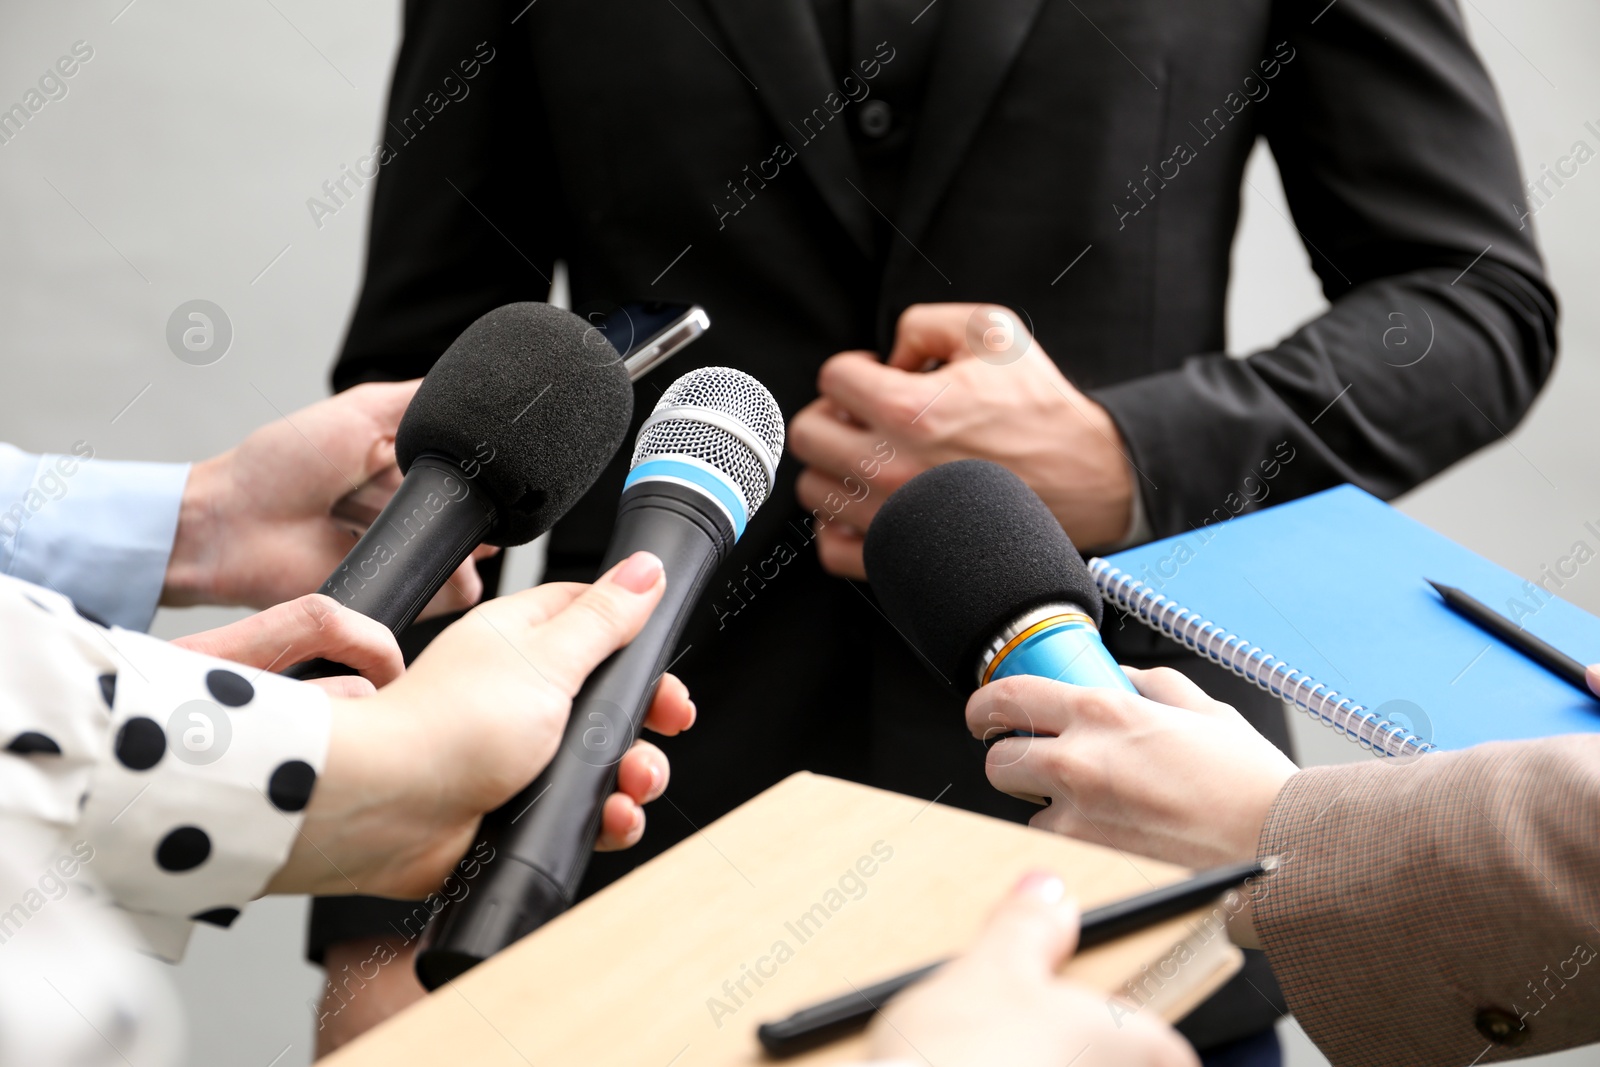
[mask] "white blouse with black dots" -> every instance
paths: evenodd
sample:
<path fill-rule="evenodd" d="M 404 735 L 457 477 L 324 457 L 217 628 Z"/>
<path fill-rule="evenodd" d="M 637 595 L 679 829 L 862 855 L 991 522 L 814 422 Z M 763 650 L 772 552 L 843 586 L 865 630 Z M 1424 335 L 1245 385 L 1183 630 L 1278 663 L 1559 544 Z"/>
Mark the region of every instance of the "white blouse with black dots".
<path fill-rule="evenodd" d="M 181 955 L 194 920 L 227 927 L 287 859 L 329 744 L 329 706 L 320 688 L 180 649 L 146 635 L 108 627 L 82 616 L 67 598 L 10 577 L 0 581 L 0 815 L 50 828 L 61 843 L 81 842 L 93 852 L 91 881 L 132 918 L 155 953 L 171 960 Z"/>

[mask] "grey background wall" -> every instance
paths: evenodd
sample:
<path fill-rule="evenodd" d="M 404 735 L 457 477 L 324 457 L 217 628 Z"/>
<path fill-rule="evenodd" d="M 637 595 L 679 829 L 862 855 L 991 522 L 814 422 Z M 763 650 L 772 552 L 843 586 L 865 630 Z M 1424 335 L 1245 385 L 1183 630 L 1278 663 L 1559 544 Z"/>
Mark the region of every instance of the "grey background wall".
<path fill-rule="evenodd" d="M 0 152 L 0 437 L 37 450 L 65 450 L 82 438 L 105 457 L 187 460 L 223 450 L 252 428 L 319 397 L 355 292 L 370 187 L 318 226 L 305 202 L 367 151 L 375 137 L 398 29 L 397 0 L 350 0 L 333 6 L 304 0 L 77 0 L 49 3 L 0 4 L 0 107 L 10 107 L 78 40 L 94 49 L 91 58 Z M 1592 410 L 1600 393 L 1600 310 L 1590 295 L 1600 274 L 1600 160 L 1557 189 L 1535 219 L 1564 308 L 1562 364 L 1529 418 L 1504 439 L 1399 502 L 1405 511 L 1526 577 L 1566 555 L 1600 513 L 1600 421 Z M 298 961 L 303 900 L 261 901 L 229 932 L 201 929 L 176 977 L 189 1008 L 192 1064 L 285 1067 L 308 1063 L 317 972 Z M 1587 0 L 1465 0 L 1462 7 L 1511 115 L 1525 172 L 1535 175 L 1583 141 L 1600 150 L 1600 73 L 1591 55 L 1600 39 L 1600 10 Z M 1322 301 L 1287 213 L 1270 157 L 1258 152 L 1250 170 L 1230 301 L 1230 349 L 1241 354 L 1271 342 L 1320 309 Z M 235 335 L 225 359 L 201 368 L 176 360 L 165 342 L 167 319 L 178 305 L 198 297 L 224 308 Z M 1309 724 L 1298 730 L 1303 763 L 1363 758 L 1358 749 Z M 156 631 L 170 637 L 217 624 L 228 612 L 162 611 Z M 1570 580 L 1562 595 L 1600 612 L 1600 566 Z M 1322 1061 L 1287 1022 L 1294 1067 Z"/>

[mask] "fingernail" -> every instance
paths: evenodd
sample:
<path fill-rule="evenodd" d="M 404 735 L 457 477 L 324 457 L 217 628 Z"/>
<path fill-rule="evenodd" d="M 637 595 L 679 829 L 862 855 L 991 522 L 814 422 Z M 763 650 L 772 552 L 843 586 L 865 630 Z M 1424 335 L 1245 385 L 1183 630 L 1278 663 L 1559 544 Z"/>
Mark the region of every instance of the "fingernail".
<path fill-rule="evenodd" d="M 688 725 L 683 728 L 686 730 L 693 727 L 697 720 L 698 714 L 697 709 L 697 705 L 691 700 L 688 705 L 690 714 Z"/>
<path fill-rule="evenodd" d="M 1022 878 L 1017 885 L 1015 891 L 1019 895 L 1032 896 L 1047 904 L 1058 904 L 1065 898 L 1065 883 L 1057 876 L 1047 871 L 1033 871 Z"/>
<path fill-rule="evenodd" d="M 652 763 L 649 767 L 649 775 L 650 781 L 647 793 L 653 795 L 659 786 L 661 782 L 662 775 L 659 767 Z"/>
<path fill-rule="evenodd" d="M 648 551 L 639 551 L 630 556 L 613 574 L 612 579 L 614 583 L 635 594 L 642 594 L 648 592 L 655 587 L 663 571 L 663 564 L 658 557 Z"/>

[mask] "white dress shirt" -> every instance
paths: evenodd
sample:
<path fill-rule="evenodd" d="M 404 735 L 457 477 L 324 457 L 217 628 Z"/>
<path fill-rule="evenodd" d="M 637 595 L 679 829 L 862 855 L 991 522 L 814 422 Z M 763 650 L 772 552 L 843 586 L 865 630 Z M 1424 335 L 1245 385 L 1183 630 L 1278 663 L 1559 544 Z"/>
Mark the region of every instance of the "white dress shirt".
<path fill-rule="evenodd" d="M 111 624 L 142 631 L 150 625 L 158 603 L 176 531 L 182 494 L 188 477 L 189 464 L 131 462 L 95 459 L 91 445 L 79 440 L 69 455 L 34 455 L 0 442 L 0 573 L 60 591 L 87 612 Z"/>

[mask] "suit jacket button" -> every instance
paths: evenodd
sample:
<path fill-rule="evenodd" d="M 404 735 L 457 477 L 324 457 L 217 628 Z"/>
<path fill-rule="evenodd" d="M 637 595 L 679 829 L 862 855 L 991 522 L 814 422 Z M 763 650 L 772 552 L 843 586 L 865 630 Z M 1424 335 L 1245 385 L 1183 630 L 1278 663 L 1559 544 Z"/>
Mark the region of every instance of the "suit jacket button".
<path fill-rule="evenodd" d="M 882 138 L 889 132 L 893 121 L 892 107 L 883 99 L 872 99 L 863 105 L 858 114 L 858 124 L 862 134 L 874 139 Z"/>
<path fill-rule="evenodd" d="M 1512 1013 L 1497 1007 L 1487 1007 L 1479 1010 L 1475 1017 L 1475 1027 L 1482 1036 L 1498 1045 L 1512 1047 L 1521 1045 L 1527 1041 L 1531 1034 L 1531 1030 Z"/>

